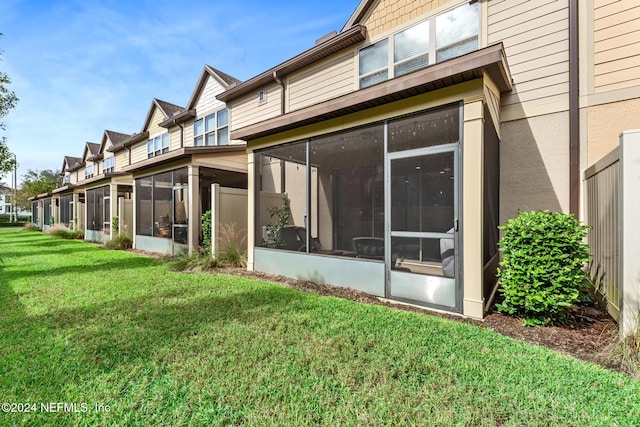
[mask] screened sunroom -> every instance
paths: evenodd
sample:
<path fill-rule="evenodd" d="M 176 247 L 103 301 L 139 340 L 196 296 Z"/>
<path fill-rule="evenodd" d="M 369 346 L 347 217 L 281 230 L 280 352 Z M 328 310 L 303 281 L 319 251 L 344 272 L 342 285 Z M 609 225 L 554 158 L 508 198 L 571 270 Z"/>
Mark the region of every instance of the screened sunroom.
<path fill-rule="evenodd" d="M 499 190 L 499 91 L 509 89 L 503 53 L 499 45 L 467 55 L 452 61 L 444 78 L 437 67 L 376 85 L 336 99 L 238 130 L 232 136 L 247 139 L 252 156 L 253 231 L 248 268 L 297 278 L 358 289 L 377 296 L 482 318 L 484 301 L 493 284 L 497 257 Z"/>

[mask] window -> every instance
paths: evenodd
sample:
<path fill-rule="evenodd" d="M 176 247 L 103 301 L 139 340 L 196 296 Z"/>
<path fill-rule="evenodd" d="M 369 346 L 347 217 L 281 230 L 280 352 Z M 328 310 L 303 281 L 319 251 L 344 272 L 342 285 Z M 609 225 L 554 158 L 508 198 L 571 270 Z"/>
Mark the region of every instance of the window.
<path fill-rule="evenodd" d="M 228 132 L 228 110 L 225 108 L 200 119 L 199 119 L 194 122 L 194 146 L 206 146 L 225 145 L 229 143 Z"/>
<path fill-rule="evenodd" d="M 148 140 L 147 144 L 147 148 L 148 158 L 152 158 L 168 152 L 169 150 L 169 136 L 168 132 L 162 134 Z"/>
<path fill-rule="evenodd" d="M 43 221 L 44 225 L 54 225 L 51 222 L 52 211 L 51 208 L 51 199 L 48 199 L 43 201 Z"/>
<path fill-rule="evenodd" d="M 359 68 L 360 88 L 365 88 L 383 81 L 412 72 L 430 65 L 462 55 L 478 49 L 479 43 L 479 21 L 478 2 L 471 4 L 464 4 L 448 11 L 442 13 L 362 49 L 359 53 Z"/>
<path fill-rule="evenodd" d="M 262 103 L 266 101 L 266 95 L 264 91 L 260 91 L 258 95 L 258 99 L 259 103 Z"/>
<path fill-rule="evenodd" d="M 99 188 L 88 190 L 86 192 L 86 203 L 87 225 L 86 224 L 87 230 L 102 231 L 108 234 L 110 231 L 110 186 L 104 186 Z"/>
<path fill-rule="evenodd" d="M 32 222 L 36 224 L 37 225 L 39 220 L 38 213 L 38 202 L 32 202 Z"/>
<path fill-rule="evenodd" d="M 337 134 L 322 136 L 306 141 L 270 148 L 259 152 L 256 161 L 256 175 L 260 180 L 260 190 L 256 205 L 256 217 L 259 221 L 255 244 L 276 249 L 306 252 L 308 237 L 310 242 L 308 251 L 347 257 L 355 256 L 354 239 L 364 237 L 380 242 L 379 249 L 384 248 L 384 127 L 381 123 Z M 287 224 L 280 230 L 274 227 L 276 218 L 271 215 L 274 207 L 282 209 L 285 194 L 290 201 L 290 216 Z M 309 152 L 307 163 L 307 148 Z M 272 234 L 278 232 L 278 237 Z"/>
<path fill-rule="evenodd" d="M 60 215 L 59 222 L 67 227 L 72 228 L 73 226 L 72 222 L 73 210 L 73 194 L 68 194 L 70 195 L 65 195 L 61 196 L 59 200 Z"/>
<path fill-rule="evenodd" d="M 85 167 L 85 180 L 94 176 L 94 168 L 93 164 L 90 165 Z"/>
<path fill-rule="evenodd" d="M 110 156 L 112 157 L 104 158 L 103 163 L 103 173 L 113 173 L 115 169 L 115 156 Z"/>
<path fill-rule="evenodd" d="M 175 170 L 161 173 L 136 180 L 136 234 L 140 235 L 171 239 L 172 237 L 176 243 L 187 244 L 188 226 L 188 201 L 187 168 L 182 168 Z"/>

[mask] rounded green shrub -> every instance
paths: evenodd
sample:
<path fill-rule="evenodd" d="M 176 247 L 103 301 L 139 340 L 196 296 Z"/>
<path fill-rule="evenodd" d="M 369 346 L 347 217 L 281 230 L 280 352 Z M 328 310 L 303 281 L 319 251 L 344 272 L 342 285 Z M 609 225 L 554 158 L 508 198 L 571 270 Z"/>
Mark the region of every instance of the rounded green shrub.
<path fill-rule="evenodd" d="M 561 322 L 565 319 L 570 306 L 578 300 L 585 278 L 583 267 L 589 260 L 589 247 L 584 241 L 589 227 L 582 225 L 570 214 L 542 211 L 522 212 L 516 217 L 509 220 L 506 225 L 498 227 L 505 232 L 499 243 L 504 256 L 497 273 L 501 283 L 500 291 L 504 299 L 502 303 L 497 305 L 499 311 L 523 318 L 526 325 L 542 325 Z"/>

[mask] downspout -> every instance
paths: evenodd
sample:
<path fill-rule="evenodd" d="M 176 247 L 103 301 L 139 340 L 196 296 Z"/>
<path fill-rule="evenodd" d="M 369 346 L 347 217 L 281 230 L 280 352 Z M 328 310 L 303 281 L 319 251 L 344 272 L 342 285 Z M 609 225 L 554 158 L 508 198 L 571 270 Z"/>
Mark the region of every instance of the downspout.
<path fill-rule="evenodd" d="M 285 96 L 286 86 L 283 80 L 278 77 L 277 75 L 277 71 L 273 71 L 272 75 L 274 79 L 281 87 L 281 115 L 285 115 Z"/>
<path fill-rule="evenodd" d="M 579 218 L 580 210 L 579 202 L 580 200 L 580 171 L 579 167 L 580 157 L 580 124 L 579 101 L 579 30 L 578 25 L 579 19 L 578 8 L 579 0 L 569 0 L 569 139 L 570 161 L 569 168 L 570 190 L 569 211 L 577 218 Z"/>
<path fill-rule="evenodd" d="M 184 125 L 183 123 L 179 123 L 178 125 L 181 129 L 180 140 L 180 148 L 184 148 Z M 177 124 L 175 118 L 173 121 L 174 124 Z"/>

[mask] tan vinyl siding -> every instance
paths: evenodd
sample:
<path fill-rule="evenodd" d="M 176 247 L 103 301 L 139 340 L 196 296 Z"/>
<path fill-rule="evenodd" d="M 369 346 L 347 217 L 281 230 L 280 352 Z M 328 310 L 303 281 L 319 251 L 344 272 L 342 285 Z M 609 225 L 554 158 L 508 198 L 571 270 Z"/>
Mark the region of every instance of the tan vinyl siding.
<path fill-rule="evenodd" d="M 123 167 L 128 166 L 128 150 L 125 149 L 115 153 L 115 171 L 117 172 L 121 171 Z"/>
<path fill-rule="evenodd" d="M 594 0 L 594 87 L 596 93 L 627 88 L 640 85 L 640 3 L 636 0 Z"/>
<path fill-rule="evenodd" d="M 294 111 L 354 91 L 356 83 L 355 76 L 355 51 L 351 51 L 346 54 L 342 54 L 331 58 L 327 61 L 302 72 L 292 75 L 288 81 L 288 90 L 289 98 L 288 111 Z"/>
<path fill-rule="evenodd" d="M 276 83 L 261 88 L 238 99 L 233 101 L 231 105 L 232 114 L 231 125 L 231 130 L 235 130 L 247 126 L 278 116 L 281 112 L 281 87 Z M 266 95 L 266 102 L 258 103 L 258 95 L 260 91 L 264 91 Z"/>
<path fill-rule="evenodd" d="M 187 147 L 193 147 L 194 145 L 194 134 L 193 136 L 194 121 L 192 120 L 184 123 L 184 146 Z"/>
<path fill-rule="evenodd" d="M 504 95 L 502 99 L 502 109 L 513 114 L 507 114 L 508 119 L 519 118 L 535 108 L 536 114 L 546 114 L 565 110 L 568 106 L 569 77 L 568 72 L 568 0 L 542 0 L 538 1 L 516 0 L 488 2 L 487 40 L 490 45 L 503 41 L 514 84 L 512 92 Z"/>
<path fill-rule="evenodd" d="M 131 163 L 134 164 L 141 161 L 148 159 L 147 152 L 147 140 L 146 140 L 139 143 L 135 144 L 131 147 Z"/>
<path fill-rule="evenodd" d="M 216 95 L 224 91 L 224 89 L 216 80 L 209 76 L 207 82 L 201 93 L 196 104 L 196 109 L 198 116 L 220 109 L 224 107 L 224 103 L 216 99 Z"/>
<path fill-rule="evenodd" d="M 181 148 L 181 128 L 178 126 L 173 126 L 168 130 L 169 132 L 170 141 L 169 150 L 172 151 Z"/>
<path fill-rule="evenodd" d="M 439 7 L 449 3 L 453 6 L 461 3 L 460 1 L 434 0 L 380 0 L 377 4 L 364 18 L 362 23 L 366 26 L 369 37 L 374 39 L 379 35 L 408 22 Z"/>
<path fill-rule="evenodd" d="M 167 131 L 166 129 L 159 126 L 159 125 L 165 118 L 160 109 L 154 107 L 154 112 L 150 122 L 147 129 L 146 129 L 149 133 L 149 137 L 154 137 Z"/>
<path fill-rule="evenodd" d="M 194 164 L 214 168 L 239 172 L 247 172 L 248 167 L 247 154 L 244 152 L 240 153 L 221 153 L 213 155 L 209 154 L 194 155 L 193 159 Z"/>

